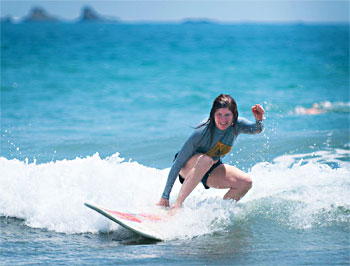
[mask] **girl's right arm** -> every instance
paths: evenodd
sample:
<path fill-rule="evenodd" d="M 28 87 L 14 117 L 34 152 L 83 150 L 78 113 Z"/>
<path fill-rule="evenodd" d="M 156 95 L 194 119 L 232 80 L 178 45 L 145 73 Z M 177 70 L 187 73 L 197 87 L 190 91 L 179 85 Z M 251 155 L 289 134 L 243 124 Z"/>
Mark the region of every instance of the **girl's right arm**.
<path fill-rule="evenodd" d="M 169 204 L 169 201 L 170 193 L 176 180 L 176 179 L 180 172 L 182 168 L 195 152 L 199 141 L 202 134 L 202 130 L 195 130 L 189 138 L 184 144 L 177 156 L 169 173 L 165 188 L 163 192 L 162 197 L 158 204 L 158 205 L 165 206 L 164 204 Z"/>

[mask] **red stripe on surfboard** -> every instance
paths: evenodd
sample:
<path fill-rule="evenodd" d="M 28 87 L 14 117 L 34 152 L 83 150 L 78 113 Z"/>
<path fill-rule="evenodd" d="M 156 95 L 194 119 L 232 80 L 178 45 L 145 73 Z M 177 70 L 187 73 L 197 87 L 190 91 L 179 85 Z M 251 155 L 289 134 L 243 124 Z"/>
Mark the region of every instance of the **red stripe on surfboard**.
<path fill-rule="evenodd" d="M 114 211 L 105 209 L 103 209 L 107 212 L 119 218 L 126 220 L 135 222 L 142 223 L 142 220 L 138 219 L 136 216 L 136 215 L 129 213 L 124 213 L 116 211 Z"/>
<path fill-rule="evenodd" d="M 150 214 L 142 213 L 137 215 L 145 218 L 146 218 L 150 220 L 156 221 L 160 221 L 161 219 L 157 216 Z"/>
<path fill-rule="evenodd" d="M 153 221 L 159 221 L 162 219 L 159 217 L 151 214 L 143 213 L 138 214 L 126 213 L 120 212 L 111 210 L 103 209 L 107 212 L 119 218 L 126 220 L 135 222 L 142 223 L 143 219 L 142 218 Z"/>

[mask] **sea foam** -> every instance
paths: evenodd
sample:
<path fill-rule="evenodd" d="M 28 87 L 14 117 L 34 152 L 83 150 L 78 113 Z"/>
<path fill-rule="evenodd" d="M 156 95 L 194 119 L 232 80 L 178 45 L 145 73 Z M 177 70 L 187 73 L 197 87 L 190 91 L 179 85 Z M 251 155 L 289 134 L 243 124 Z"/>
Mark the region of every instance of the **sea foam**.
<path fill-rule="evenodd" d="M 51 162 L 42 164 L 31 163 L 0 157 L 0 216 L 23 218 L 25 224 L 31 227 L 51 230 L 64 233 L 94 233 L 121 230 L 119 226 L 84 206 L 84 202 L 92 202 L 111 209 L 135 212 L 166 213 L 155 205 L 159 199 L 165 184 L 169 168 L 161 170 L 145 166 L 133 161 L 124 161 L 117 153 L 103 160 L 98 154 L 84 158 Z M 188 238 L 227 230 L 237 222 L 243 222 L 260 217 L 278 222 L 283 226 L 299 229 L 305 229 L 315 226 L 326 226 L 330 223 L 349 223 L 350 205 L 348 201 L 348 193 L 350 185 L 350 175 L 349 150 L 336 149 L 331 151 L 321 151 L 309 154 L 284 155 L 276 158 L 271 162 L 261 162 L 252 167 L 248 173 L 253 179 L 253 187 L 243 199 L 237 203 L 221 200 L 226 190 L 209 189 L 205 190 L 199 185 L 186 200 L 183 209 L 173 216 L 169 216 L 157 225 L 164 239 Z M 171 201 L 175 200 L 181 185 L 176 182 L 171 195 Z"/>
<path fill-rule="evenodd" d="M 302 106 L 299 106 L 295 107 L 294 112 L 290 112 L 291 115 L 294 114 L 300 115 L 309 114 L 309 111 L 313 109 L 317 113 L 310 113 L 312 114 L 325 113 L 323 112 L 342 113 L 349 113 L 350 111 L 350 102 L 342 102 L 340 101 L 336 102 L 324 101 L 322 102 L 316 103 L 311 107 L 307 108 Z"/>

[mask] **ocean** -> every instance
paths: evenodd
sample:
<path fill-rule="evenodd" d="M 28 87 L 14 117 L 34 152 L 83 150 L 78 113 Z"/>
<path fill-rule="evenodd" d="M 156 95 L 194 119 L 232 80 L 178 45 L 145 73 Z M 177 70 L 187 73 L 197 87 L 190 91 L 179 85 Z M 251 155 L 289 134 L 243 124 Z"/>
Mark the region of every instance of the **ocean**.
<path fill-rule="evenodd" d="M 1 23 L 1 127 L 0 180 L 0 265 L 53 264 L 142 265 L 350 265 L 350 135 L 349 58 L 349 24 L 216 24 L 206 23 L 179 24 L 37 23 L 17 24 Z M 164 241 L 157 242 L 138 236 L 85 207 L 83 202 L 91 202 L 114 209 L 157 212 L 156 204 L 162 193 L 173 158 L 196 126 L 208 116 L 213 100 L 221 93 L 230 94 L 237 100 L 239 116 L 254 120 L 250 107 L 257 103 L 265 108 L 265 131 L 258 135 L 240 135 L 224 162 L 246 171 L 253 178 L 253 187 L 240 202 L 223 201 L 224 190 L 196 188 L 186 200 L 180 212 L 162 224 Z M 177 180 L 171 195 L 171 203 L 175 200 L 181 184 Z M 318 105 L 316 113 L 310 115 L 309 110 L 314 104 Z"/>

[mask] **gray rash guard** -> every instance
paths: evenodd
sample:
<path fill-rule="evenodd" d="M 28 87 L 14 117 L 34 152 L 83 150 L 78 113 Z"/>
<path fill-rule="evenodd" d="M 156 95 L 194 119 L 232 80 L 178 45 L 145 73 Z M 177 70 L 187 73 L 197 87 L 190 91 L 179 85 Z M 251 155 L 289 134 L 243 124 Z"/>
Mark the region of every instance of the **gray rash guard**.
<path fill-rule="evenodd" d="M 263 131 L 263 125 L 262 121 L 251 122 L 244 118 L 239 117 L 235 125 L 230 127 L 225 130 L 220 130 L 215 125 L 213 135 L 212 142 L 210 145 L 210 131 L 206 125 L 194 130 L 192 134 L 184 144 L 177 156 L 169 173 L 166 185 L 161 198 L 169 199 L 171 190 L 180 171 L 187 161 L 196 153 L 202 153 L 212 157 L 214 161 L 218 160 L 225 156 L 230 151 L 235 140 L 240 133 L 253 134 L 259 133 Z"/>

